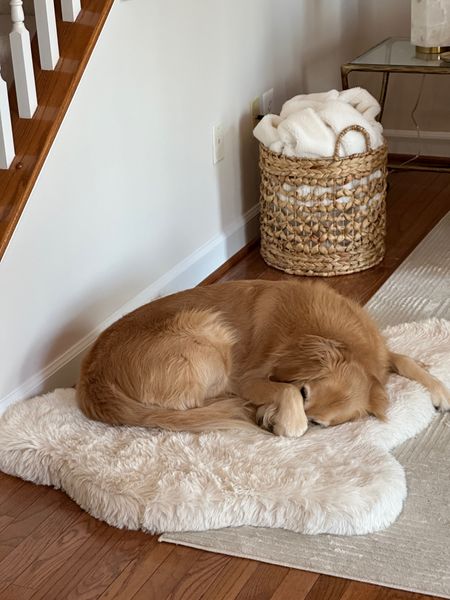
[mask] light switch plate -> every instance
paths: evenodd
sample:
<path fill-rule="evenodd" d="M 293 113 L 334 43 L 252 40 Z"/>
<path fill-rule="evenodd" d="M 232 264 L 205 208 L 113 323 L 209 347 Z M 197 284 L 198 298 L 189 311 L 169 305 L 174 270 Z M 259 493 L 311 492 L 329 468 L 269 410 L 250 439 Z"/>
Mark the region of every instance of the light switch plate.
<path fill-rule="evenodd" d="M 213 165 L 224 159 L 225 154 L 224 133 L 224 128 L 222 122 L 213 127 Z"/>

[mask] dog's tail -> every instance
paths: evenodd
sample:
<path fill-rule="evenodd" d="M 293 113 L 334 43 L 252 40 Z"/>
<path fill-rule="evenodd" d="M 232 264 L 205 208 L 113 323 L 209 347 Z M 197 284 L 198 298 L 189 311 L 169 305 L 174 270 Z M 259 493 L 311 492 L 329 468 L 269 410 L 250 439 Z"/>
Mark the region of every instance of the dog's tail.
<path fill-rule="evenodd" d="M 390 367 L 391 371 L 400 375 L 416 381 L 429 390 L 432 399 L 433 405 L 443 411 L 450 410 L 450 392 L 443 383 L 430 374 L 418 363 L 413 359 L 404 355 L 391 352 L 389 357 L 390 361 Z"/>
<path fill-rule="evenodd" d="M 197 432 L 216 430 L 245 429 L 257 430 L 263 432 L 256 424 L 255 417 L 255 408 L 244 400 L 237 397 L 223 397 L 211 399 L 207 405 L 183 410 L 167 409 L 154 404 L 147 405 L 128 396 L 118 388 L 111 386 L 107 386 L 99 393 L 91 394 L 82 383 L 77 388 L 77 400 L 82 411 L 88 418 L 113 425 L 140 426 L 174 431 Z"/>

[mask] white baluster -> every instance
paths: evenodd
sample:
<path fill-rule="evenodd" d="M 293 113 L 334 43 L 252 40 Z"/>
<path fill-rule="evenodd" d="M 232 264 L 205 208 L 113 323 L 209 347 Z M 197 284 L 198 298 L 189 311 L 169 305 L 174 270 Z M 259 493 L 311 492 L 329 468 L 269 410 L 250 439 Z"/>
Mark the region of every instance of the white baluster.
<path fill-rule="evenodd" d="M 55 68 L 59 58 L 59 50 L 55 15 L 54 0 L 34 0 L 35 15 L 41 67 L 44 70 L 51 70 Z"/>
<path fill-rule="evenodd" d="M 10 0 L 11 14 L 13 25 L 10 35 L 10 42 L 16 92 L 19 116 L 23 118 L 31 118 L 37 107 L 37 102 L 35 82 L 31 50 L 30 36 L 24 24 L 24 19 L 23 4 L 22 0 Z"/>
<path fill-rule="evenodd" d="M 74 22 L 81 10 L 81 0 L 61 0 L 62 20 L 65 21 Z"/>
<path fill-rule="evenodd" d="M 0 169 L 8 169 L 14 157 L 15 153 L 12 130 L 8 96 L 8 88 L 0 73 Z"/>

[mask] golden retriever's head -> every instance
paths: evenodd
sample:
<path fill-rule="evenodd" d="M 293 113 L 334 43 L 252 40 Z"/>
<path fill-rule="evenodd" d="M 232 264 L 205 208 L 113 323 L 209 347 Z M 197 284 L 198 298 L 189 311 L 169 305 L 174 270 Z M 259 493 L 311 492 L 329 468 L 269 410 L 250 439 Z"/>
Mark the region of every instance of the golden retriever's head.
<path fill-rule="evenodd" d="M 384 388 L 378 380 L 368 372 L 346 346 L 337 341 L 312 335 L 306 335 L 280 355 L 273 376 L 274 380 L 288 382 L 298 387 L 303 397 L 305 412 L 311 422 L 315 422 L 323 426 L 331 426 L 358 419 L 367 415 L 373 415 L 382 420 L 386 418 L 387 398 Z"/>

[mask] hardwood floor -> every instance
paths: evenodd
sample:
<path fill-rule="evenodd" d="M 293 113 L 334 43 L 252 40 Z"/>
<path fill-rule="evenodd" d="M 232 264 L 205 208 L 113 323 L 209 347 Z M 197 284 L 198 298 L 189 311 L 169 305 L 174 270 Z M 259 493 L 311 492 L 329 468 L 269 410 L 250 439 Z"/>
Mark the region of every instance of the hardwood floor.
<path fill-rule="evenodd" d="M 421 600 L 432 597 L 287 568 L 158 542 L 157 537 L 143 533 L 115 529 L 87 515 L 62 492 L 38 486 L 0 473 L 0 600 L 64 600 L 68 599 L 177 600 L 270 600 Z M 450 208 L 450 175 L 440 173 L 404 172 L 391 175 L 388 199 L 388 239 L 386 259 L 381 265 L 364 273 L 328 279 L 333 287 L 363 302 L 367 301 L 384 281 Z M 256 246 L 243 253 L 227 272 L 223 269 L 209 277 L 207 281 L 249 278 L 284 279 L 290 276 L 265 266 Z"/>

